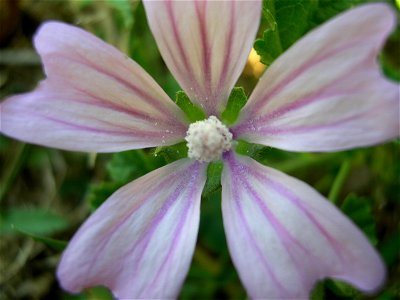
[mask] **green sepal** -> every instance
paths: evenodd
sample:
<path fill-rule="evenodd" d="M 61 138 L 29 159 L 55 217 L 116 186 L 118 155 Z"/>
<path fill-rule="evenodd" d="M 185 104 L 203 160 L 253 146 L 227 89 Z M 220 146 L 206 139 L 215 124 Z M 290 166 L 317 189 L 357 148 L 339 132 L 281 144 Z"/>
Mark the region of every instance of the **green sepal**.
<path fill-rule="evenodd" d="M 164 158 L 167 163 L 170 163 L 175 161 L 179 159 L 186 158 L 187 156 L 188 150 L 186 142 L 182 142 L 171 146 L 160 146 L 156 148 L 154 152 L 154 156 L 160 156 Z"/>
<path fill-rule="evenodd" d="M 178 91 L 176 94 L 175 102 L 182 110 L 185 114 L 189 122 L 191 123 L 202 120 L 206 119 L 206 115 L 202 109 L 190 101 L 189 97 L 188 97 L 184 91 Z"/>
<path fill-rule="evenodd" d="M 237 140 L 235 146 L 235 152 L 241 155 L 245 155 L 257 160 L 259 160 L 262 156 L 263 158 L 263 153 L 269 148 L 265 146 L 257 144 L 250 143 L 243 140 Z"/>
<path fill-rule="evenodd" d="M 223 164 L 222 161 L 215 161 L 217 162 L 213 162 L 209 163 L 207 170 L 207 180 L 204 188 L 202 194 L 202 198 L 206 198 L 211 194 L 221 188 L 221 176 L 223 168 Z"/>
<path fill-rule="evenodd" d="M 316 283 L 310 293 L 310 300 L 323 300 L 325 299 L 325 295 L 324 282 L 322 281 L 320 281 Z"/>
<path fill-rule="evenodd" d="M 241 109 L 243 108 L 247 101 L 247 96 L 243 88 L 241 87 L 234 87 L 228 99 L 227 105 L 224 111 L 221 115 L 222 122 L 226 125 L 230 125 L 234 124 L 238 117 Z"/>
<path fill-rule="evenodd" d="M 342 281 L 330 279 L 329 279 L 325 281 L 326 288 L 327 287 L 328 288 L 332 291 L 337 295 L 343 297 L 354 299 L 361 293 L 358 291 L 349 284 L 346 283 Z"/>
<path fill-rule="evenodd" d="M 84 300 L 113 300 L 115 299 L 112 294 L 112 293 L 108 288 L 101 286 L 95 286 L 97 287 L 92 287 L 84 290 L 84 291 L 81 295 L 81 297 L 82 295 Z"/>

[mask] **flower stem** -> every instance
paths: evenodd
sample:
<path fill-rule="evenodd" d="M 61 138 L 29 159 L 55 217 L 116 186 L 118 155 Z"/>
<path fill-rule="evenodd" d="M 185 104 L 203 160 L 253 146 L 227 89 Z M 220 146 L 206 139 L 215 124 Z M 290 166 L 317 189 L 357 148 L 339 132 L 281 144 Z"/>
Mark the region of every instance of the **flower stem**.
<path fill-rule="evenodd" d="M 328 198 L 332 203 L 337 204 L 340 193 L 343 186 L 348 176 L 351 169 L 351 162 L 349 159 L 345 159 L 347 160 L 344 160 L 334 181 L 328 197 Z"/>

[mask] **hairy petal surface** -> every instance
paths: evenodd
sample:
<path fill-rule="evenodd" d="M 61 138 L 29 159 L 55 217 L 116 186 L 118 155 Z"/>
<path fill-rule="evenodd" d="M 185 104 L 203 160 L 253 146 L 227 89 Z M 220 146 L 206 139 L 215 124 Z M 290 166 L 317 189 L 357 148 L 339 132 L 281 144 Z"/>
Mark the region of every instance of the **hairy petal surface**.
<path fill-rule="evenodd" d="M 216 115 L 223 110 L 231 90 L 242 71 L 251 48 L 258 28 L 262 3 L 259 1 L 144 1 L 149 24 L 161 53 L 168 67 L 192 101 L 204 108 L 209 115 Z"/>
<path fill-rule="evenodd" d="M 173 144 L 184 138 L 187 127 L 183 114 L 149 75 L 137 64 L 113 47 L 105 43 L 96 37 L 78 28 L 58 22 L 44 23 L 34 38 L 35 47 L 42 58 L 47 79 L 33 92 L 9 98 L 1 104 L 1 132 L 12 137 L 32 143 L 69 150 L 104 152 L 109 152 L 162 145 Z"/>
<path fill-rule="evenodd" d="M 225 164 L 222 177 L 222 207 L 224 223 L 229 247 L 234 263 L 250 297 L 257 299 L 307 299 L 312 288 L 316 281 L 328 277 L 344 280 L 367 292 L 373 291 L 381 285 L 385 276 L 385 268 L 379 256 L 359 229 L 334 206 L 307 184 L 273 169 L 266 167 L 247 157 L 238 156 L 231 152 L 225 156 Z"/>
<path fill-rule="evenodd" d="M 119 189 L 87 220 L 72 239 L 62 257 L 57 274 L 63 288 L 74 293 L 88 287 L 101 285 L 109 287 L 115 296 L 121 299 L 171 299 L 177 296 L 187 272 L 193 255 L 199 222 L 199 213 L 201 193 L 206 179 L 206 165 L 185 158 L 152 172 Z"/>
<path fill-rule="evenodd" d="M 375 144 L 391 139 L 399 135 L 399 85 L 386 80 L 381 73 L 376 57 L 386 38 L 394 26 L 395 16 L 392 10 L 384 4 L 370 4 L 348 11 L 308 34 L 274 62 L 261 78 L 243 111 L 239 123 L 231 129 L 236 138 L 243 138 L 250 142 L 258 143 L 293 151 L 330 151 Z"/>

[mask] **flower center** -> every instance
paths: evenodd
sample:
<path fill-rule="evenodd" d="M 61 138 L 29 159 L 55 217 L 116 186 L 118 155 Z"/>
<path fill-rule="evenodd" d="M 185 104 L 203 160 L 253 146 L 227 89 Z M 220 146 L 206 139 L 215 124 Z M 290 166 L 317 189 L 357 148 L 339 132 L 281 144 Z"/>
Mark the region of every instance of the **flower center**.
<path fill-rule="evenodd" d="M 230 150 L 232 142 L 232 135 L 226 126 L 214 116 L 211 116 L 207 119 L 202 121 L 198 121 L 190 125 L 185 139 L 187 142 L 188 152 L 188 156 L 202 162 L 209 162 L 220 159 L 223 152 Z"/>

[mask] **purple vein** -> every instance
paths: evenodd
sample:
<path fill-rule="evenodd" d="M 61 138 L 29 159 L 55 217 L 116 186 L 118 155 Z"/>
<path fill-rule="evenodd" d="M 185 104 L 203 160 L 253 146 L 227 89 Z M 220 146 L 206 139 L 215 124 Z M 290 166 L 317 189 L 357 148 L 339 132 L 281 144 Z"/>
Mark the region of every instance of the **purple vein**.
<path fill-rule="evenodd" d="M 174 233 L 174 237 L 170 247 L 161 265 L 156 273 L 156 275 L 149 286 L 149 288 L 156 285 L 159 280 L 163 270 L 167 265 L 167 263 L 176 250 L 177 243 L 180 237 L 185 224 L 184 223 L 187 218 L 190 208 L 194 206 L 195 202 L 194 195 L 197 189 L 199 188 L 200 184 L 199 182 L 195 182 L 200 178 L 199 175 L 200 169 L 198 164 L 196 164 L 197 168 L 193 172 L 191 176 L 191 180 L 186 184 L 189 188 L 186 194 L 186 199 L 191 199 L 187 203 L 180 217 Z"/>
<path fill-rule="evenodd" d="M 161 104 L 159 100 L 155 98 L 131 82 L 114 74 L 110 71 L 106 69 L 101 68 L 93 63 L 89 61 L 84 57 L 81 56 L 82 61 L 75 59 L 65 55 L 57 54 L 57 61 L 60 61 L 60 59 L 64 59 L 67 61 L 73 62 L 78 64 L 82 64 L 87 66 L 111 79 L 116 81 L 130 90 L 134 92 L 136 95 L 145 100 L 152 105 L 155 109 L 164 114 L 166 108 Z"/>
<path fill-rule="evenodd" d="M 254 105 L 253 109 L 252 114 L 257 111 L 258 111 L 260 106 L 266 105 L 268 102 L 272 100 L 275 95 L 291 82 L 297 78 L 301 73 L 305 72 L 314 66 L 318 64 L 326 59 L 335 55 L 335 54 L 348 49 L 354 46 L 359 46 L 359 41 L 353 42 L 344 45 L 338 48 L 333 48 L 328 51 L 322 55 L 313 56 L 309 59 L 301 64 L 301 65 L 291 72 L 288 76 L 284 78 L 274 86 L 271 90 L 266 93 L 257 101 L 257 105 Z"/>
<path fill-rule="evenodd" d="M 246 168 L 250 174 L 259 180 L 265 183 L 270 185 L 273 189 L 285 199 L 297 206 L 302 212 L 311 222 L 328 242 L 332 247 L 338 258 L 344 263 L 342 252 L 336 240 L 332 236 L 320 223 L 304 206 L 299 198 L 286 188 L 279 183 L 267 177 L 263 174 L 258 172 L 254 169 L 246 165 Z"/>
<path fill-rule="evenodd" d="M 203 54 L 203 64 L 202 64 L 205 82 L 204 91 L 211 91 L 211 84 L 210 53 L 211 50 L 208 42 L 207 27 L 206 21 L 207 5 L 206 1 L 194 1 L 196 13 L 200 34 L 201 49 Z"/>
<path fill-rule="evenodd" d="M 164 216 L 168 213 L 169 209 L 176 203 L 180 195 L 187 185 L 186 178 L 192 173 L 192 169 L 198 165 L 194 164 L 187 169 L 183 171 L 183 175 L 178 177 L 183 179 L 179 184 L 176 185 L 174 192 L 163 201 L 164 203 L 163 205 L 147 227 L 144 230 L 145 234 L 142 235 L 140 239 L 136 241 L 132 247 L 127 252 L 139 252 L 140 254 L 135 260 L 136 269 L 140 266 L 140 262 L 141 262 L 144 256 L 146 249 L 151 241 L 152 237 Z M 129 254 L 126 255 L 129 256 Z"/>
<path fill-rule="evenodd" d="M 164 1 L 165 5 L 167 9 L 167 11 L 172 28 L 172 32 L 180 53 L 180 57 L 186 70 L 187 74 L 190 78 L 192 82 L 197 82 L 197 80 L 195 79 L 193 70 L 186 53 L 184 48 L 176 21 L 174 11 L 172 7 L 173 3 L 173 1 Z"/>
<path fill-rule="evenodd" d="M 306 126 L 288 127 L 285 128 L 281 127 L 280 128 L 274 127 L 266 127 L 258 131 L 265 134 L 290 134 L 301 133 L 325 129 L 334 129 L 343 125 L 365 117 L 372 114 L 375 109 L 380 109 L 374 106 L 374 109 L 369 109 L 368 111 L 347 117 L 336 121 L 331 123 L 323 124 L 318 124 Z"/>
<path fill-rule="evenodd" d="M 228 62 L 230 62 L 232 57 L 232 47 L 234 38 L 235 28 L 235 11 L 236 5 L 235 1 L 232 1 L 230 6 L 229 25 L 229 31 L 225 41 L 225 54 L 221 72 L 218 84 L 218 90 L 221 91 L 222 89 L 226 84 L 228 74 L 227 74 L 230 66 L 232 65 Z M 222 95 L 218 95 L 216 96 L 220 96 Z"/>
<path fill-rule="evenodd" d="M 265 258 L 257 242 L 253 237 L 242 208 L 238 190 L 240 183 L 236 178 L 231 176 L 233 184 L 232 185 L 232 193 L 239 215 L 241 222 L 246 233 L 247 238 L 253 246 L 253 249 L 257 255 L 262 265 L 269 275 L 273 281 L 282 291 L 288 291 L 277 278 L 276 275 L 272 269 L 271 265 L 269 263 Z M 235 168 L 235 162 L 230 158 L 230 162 L 233 168 Z M 231 170 L 230 174 L 236 173 Z"/>
<path fill-rule="evenodd" d="M 151 188 L 148 192 L 141 196 L 141 200 L 131 207 L 128 211 L 124 212 L 123 216 L 117 220 L 114 224 L 107 229 L 103 236 L 96 244 L 97 248 L 92 255 L 91 261 L 87 270 L 87 274 L 90 274 L 93 267 L 98 258 L 101 254 L 103 249 L 107 247 L 107 246 L 111 241 L 113 237 L 121 226 L 131 217 L 131 215 L 141 208 L 148 198 L 150 194 L 153 194 L 154 192 Z M 171 177 L 165 177 L 157 186 L 158 189 L 163 189 L 167 187 L 167 186 L 171 184 Z M 105 206 L 98 209 L 104 209 L 109 208 Z"/>
<path fill-rule="evenodd" d="M 246 180 L 246 179 L 242 177 L 241 180 L 246 189 L 252 194 L 254 198 L 261 211 L 271 225 L 280 241 L 286 252 L 290 257 L 295 266 L 298 277 L 301 281 L 306 291 L 308 288 L 308 284 L 305 279 L 306 279 L 303 275 L 303 271 L 301 266 L 293 253 L 292 244 L 288 243 L 287 239 L 303 252 L 303 254 L 312 256 L 316 259 L 318 259 L 320 263 L 324 262 L 308 251 L 298 240 L 293 237 L 287 229 L 274 215 L 261 199 L 259 195 L 251 186 Z"/>

